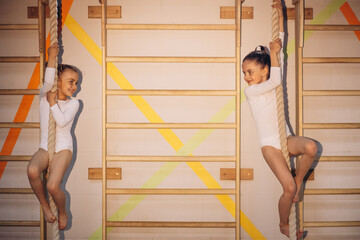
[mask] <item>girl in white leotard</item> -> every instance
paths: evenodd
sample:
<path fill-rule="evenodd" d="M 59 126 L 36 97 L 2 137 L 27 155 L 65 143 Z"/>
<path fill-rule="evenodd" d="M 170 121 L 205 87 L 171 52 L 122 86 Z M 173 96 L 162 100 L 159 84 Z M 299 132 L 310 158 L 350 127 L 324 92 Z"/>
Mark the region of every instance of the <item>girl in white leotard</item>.
<path fill-rule="evenodd" d="M 292 203 L 299 201 L 299 192 L 301 188 L 304 177 L 313 163 L 317 150 L 317 145 L 313 140 L 303 137 L 295 136 L 291 136 L 288 131 L 287 147 L 291 156 L 302 155 L 296 170 L 296 175 L 294 178 L 289 169 L 280 149 L 280 142 L 277 117 L 276 100 L 275 88 L 282 83 L 282 45 L 284 33 L 283 16 L 281 0 L 273 0 L 273 5 L 277 10 L 279 14 L 279 38 L 270 43 L 270 55 L 266 53 L 265 48 L 259 45 L 255 51 L 248 54 L 243 60 L 242 68 L 244 75 L 244 79 L 249 85 L 244 91 L 251 109 L 257 130 L 261 149 L 264 158 L 279 181 L 283 188 L 283 193 L 279 200 L 280 230 L 282 233 L 289 237 L 289 229 L 288 220 Z M 280 51 L 281 55 L 281 63 L 279 63 L 277 55 Z M 298 237 L 302 236 L 302 232 L 298 232 Z"/>
<path fill-rule="evenodd" d="M 45 74 L 45 80 L 39 94 L 40 102 L 40 118 L 41 140 L 39 150 L 33 156 L 28 165 L 28 176 L 30 184 L 42 207 L 44 214 L 45 221 L 52 223 L 55 221 L 59 221 L 59 229 L 62 230 L 66 228 L 68 219 L 68 215 L 65 209 L 65 196 L 63 192 L 60 188 L 60 184 L 72 158 L 72 154 L 73 148 L 72 144 L 73 140 L 70 131 L 75 116 L 79 108 L 79 101 L 71 97 L 76 90 L 79 77 L 78 71 L 75 67 L 68 65 L 58 65 L 58 80 L 57 84 L 58 90 L 55 92 L 50 92 L 54 83 L 55 73 L 55 59 L 59 52 L 59 46 L 55 44 L 48 49 L 49 56 L 48 63 Z M 49 162 L 49 155 L 47 150 L 48 142 L 48 132 L 49 112 L 51 112 L 56 122 L 56 138 L 55 151 L 49 171 L 49 177 L 47 181 L 47 190 L 51 195 L 58 209 L 58 220 L 51 211 L 47 201 L 42 181 L 40 176 L 43 171 L 48 168 Z"/>

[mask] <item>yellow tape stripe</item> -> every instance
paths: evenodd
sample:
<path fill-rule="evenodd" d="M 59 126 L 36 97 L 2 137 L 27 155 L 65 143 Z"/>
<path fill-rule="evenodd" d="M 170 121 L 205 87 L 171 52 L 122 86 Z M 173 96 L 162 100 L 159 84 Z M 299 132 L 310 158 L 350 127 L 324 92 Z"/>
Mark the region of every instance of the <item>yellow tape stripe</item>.
<path fill-rule="evenodd" d="M 81 27 L 70 14 L 66 19 L 65 24 L 68 28 L 74 35 L 83 45 L 96 60 L 101 66 L 102 64 L 101 56 L 102 56 L 101 50 L 96 44 Z M 129 96 L 129 97 L 145 116 L 151 122 L 163 123 L 164 122 L 160 117 L 151 107 L 141 96 Z M 123 89 L 135 89 L 130 83 L 116 67 L 114 64 L 109 62 L 107 65 L 108 73 L 119 86 Z M 180 149 L 183 144 L 180 140 L 174 133 L 171 129 L 159 129 L 160 134 L 167 140 L 176 151 Z"/>
<path fill-rule="evenodd" d="M 65 22 L 65 24 L 68 28 L 98 62 L 101 66 L 101 50 L 80 26 L 70 14 L 69 14 Z M 161 118 L 141 96 L 129 96 L 134 103 L 147 118 L 151 122 L 164 122 Z M 221 188 L 221 187 L 206 169 L 199 163 L 188 163 L 189 165 L 206 185 L 210 188 Z M 134 89 L 133 87 L 123 75 L 115 66 L 113 63 L 108 63 L 108 73 L 119 86 L 124 89 Z M 171 129 L 159 129 L 160 134 L 166 139 L 173 148 L 177 151 L 184 145 Z M 223 196 L 216 196 L 220 201 L 231 214 L 235 217 L 235 205 L 233 200 L 228 196 Z M 251 229 L 255 232 L 248 232 L 249 235 L 263 236 L 261 234 L 250 221 L 246 223 L 251 225 L 249 229 Z M 241 225 L 246 229 L 247 225 Z M 260 240 L 265 238 L 256 238 Z M 243 212 L 241 216 L 245 216 Z"/>

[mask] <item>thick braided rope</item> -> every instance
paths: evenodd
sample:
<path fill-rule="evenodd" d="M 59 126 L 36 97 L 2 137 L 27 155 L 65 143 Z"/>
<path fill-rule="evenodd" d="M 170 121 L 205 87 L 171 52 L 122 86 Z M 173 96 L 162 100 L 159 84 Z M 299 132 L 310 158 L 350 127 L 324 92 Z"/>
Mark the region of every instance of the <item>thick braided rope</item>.
<path fill-rule="evenodd" d="M 58 42 L 58 23 L 57 18 L 58 20 L 57 11 L 58 13 L 57 6 L 57 0 L 51 0 L 50 3 L 50 43 L 51 45 Z M 49 115 L 48 138 L 48 143 L 49 163 L 48 170 L 51 166 L 51 162 L 55 152 L 56 128 L 56 123 L 50 111 Z M 53 240 L 59 240 L 60 238 L 59 231 L 58 220 L 51 224 L 51 234 Z M 58 212 L 57 208 L 51 194 L 49 194 L 49 202 L 50 208 L 54 216 L 58 219 Z M 57 90 L 57 64 L 58 60 L 56 56 L 55 65 L 55 70 L 56 68 L 54 83 L 53 87 L 51 91 L 53 92 Z M 49 169 L 48 172 L 49 175 Z"/>
<path fill-rule="evenodd" d="M 277 106 L 278 124 L 280 139 L 281 146 L 281 150 L 288 166 L 291 172 L 291 167 L 288 149 L 287 146 L 287 137 L 286 128 L 285 115 L 284 106 L 283 87 L 281 83 L 276 89 Z M 297 240 L 296 231 L 297 231 L 296 226 L 296 213 L 295 204 L 293 203 L 290 210 L 289 222 L 290 240 Z M 273 7 L 272 14 L 272 39 L 273 41 L 279 37 L 279 18 L 277 10 Z"/>

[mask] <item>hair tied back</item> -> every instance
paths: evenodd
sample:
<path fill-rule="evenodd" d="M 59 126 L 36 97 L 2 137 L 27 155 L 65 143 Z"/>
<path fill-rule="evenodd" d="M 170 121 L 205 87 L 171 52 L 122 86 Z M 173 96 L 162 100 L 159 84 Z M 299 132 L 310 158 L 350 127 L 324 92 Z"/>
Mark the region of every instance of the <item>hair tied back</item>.
<path fill-rule="evenodd" d="M 260 54 L 264 53 L 262 51 L 262 49 L 261 45 L 258 45 L 255 50 L 256 53 Z"/>

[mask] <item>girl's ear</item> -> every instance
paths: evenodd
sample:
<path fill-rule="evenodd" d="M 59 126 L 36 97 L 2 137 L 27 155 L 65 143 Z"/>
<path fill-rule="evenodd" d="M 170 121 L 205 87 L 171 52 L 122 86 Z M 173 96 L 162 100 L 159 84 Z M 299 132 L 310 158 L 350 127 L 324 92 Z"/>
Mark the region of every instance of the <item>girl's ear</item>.
<path fill-rule="evenodd" d="M 60 78 L 58 78 L 57 83 L 57 85 L 58 89 L 61 85 L 62 81 L 61 82 Z"/>
<path fill-rule="evenodd" d="M 269 68 L 270 67 L 266 66 L 261 70 L 262 76 L 268 78 L 265 76 L 268 76 L 269 72 Z"/>

